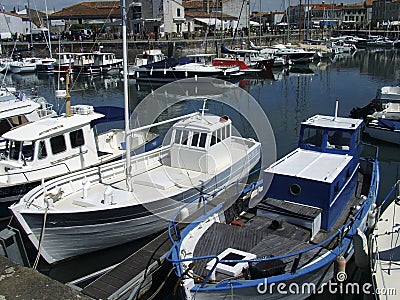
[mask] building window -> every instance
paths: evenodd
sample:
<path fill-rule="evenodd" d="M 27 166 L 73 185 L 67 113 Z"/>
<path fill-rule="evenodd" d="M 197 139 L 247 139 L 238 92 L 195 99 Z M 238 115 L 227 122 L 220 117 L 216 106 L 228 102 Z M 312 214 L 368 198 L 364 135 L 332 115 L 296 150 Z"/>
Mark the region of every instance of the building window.
<path fill-rule="evenodd" d="M 179 8 L 177 8 L 177 17 L 180 17 L 181 15 L 181 9 Z"/>

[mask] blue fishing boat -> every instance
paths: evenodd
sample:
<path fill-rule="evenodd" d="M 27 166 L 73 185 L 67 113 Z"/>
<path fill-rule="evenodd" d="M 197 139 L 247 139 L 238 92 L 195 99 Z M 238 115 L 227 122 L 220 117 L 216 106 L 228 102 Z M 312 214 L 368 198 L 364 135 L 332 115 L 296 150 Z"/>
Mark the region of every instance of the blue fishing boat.
<path fill-rule="evenodd" d="M 378 148 L 361 143 L 361 135 L 364 125 L 362 120 L 330 116 L 316 115 L 301 123 L 298 148 L 263 170 L 262 182 L 250 185 L 248 189 L 250 197 L 243 205 L 248 208 L 234 218 L 223 210 L 221 205 L 207 211 L 195 221 L 185 226 L 172 221 L 169 227 L 170 235 L 173 245 L 167 257 L 177 272 L 179 290 L 184 299 L 279 299 L 299 299 L 327 291 L 335 285 L 346 283 L 345 263 L 352 255 L 354 251 L 352 238 L 358 229 L 365 231 L 373 218 L 379 183 L 379 165 L 377 160 Z"/>

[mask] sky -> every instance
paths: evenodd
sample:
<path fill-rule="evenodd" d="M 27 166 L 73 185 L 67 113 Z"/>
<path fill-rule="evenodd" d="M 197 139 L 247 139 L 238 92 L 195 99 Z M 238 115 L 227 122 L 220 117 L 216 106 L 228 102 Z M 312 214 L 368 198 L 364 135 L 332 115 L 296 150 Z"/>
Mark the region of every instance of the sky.
<path fill-rule="evenodd" d="M 85 2 L 84 0 L 29 0 L 29 3 L 32 9 L 45 10 L 45 4 L 47 1 L 47 6 L 49 10 L 54 10 L 58 11 L 65 7 L 73 5 L 81 2 Z M 290 5 L 298 4 L 299 0 L 261 0 L 262 11 L 276 11 L 274 10 L 283 11 L 283 4 L 286 3 L 286 7 L 290 1 Z M 2 0 L 0 3 L 4 6 L 6 11 L 10 11 L 14 8 L 22 10 L 28 4 L 28 0 Z M 338 4 L 343 3 L 345 4 L 350 3 L 361 2 L 364 0 L 325 0 L 325 3 L 334 3 Z M 251 0 L 251 11 L 258 11 L 259 9 L 260 0 Z M 310 0 L 310 3 L 322 3 L 322 0 Z M 302 4 L 308 2 L 308 0 L 302 0 Z M 87 2 L 94 1 L 92 0 L 87 0 Z"/>

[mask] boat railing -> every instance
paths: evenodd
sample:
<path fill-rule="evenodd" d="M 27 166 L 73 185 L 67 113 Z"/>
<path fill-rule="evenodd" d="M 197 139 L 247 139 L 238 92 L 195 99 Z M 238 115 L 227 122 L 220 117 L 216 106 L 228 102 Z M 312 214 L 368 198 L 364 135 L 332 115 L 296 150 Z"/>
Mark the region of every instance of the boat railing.
<path fill-rule="evenodd" d="M 180 237 L 175 222 L 171 221 L 168 229 L 171 241 L 172 241 L 173 245 L 166 259 L 176 266 L 176 272 L 178 277 L 185 275 L 188 270 L 183 270 L 181 263 L 205 260 L 216 259 L 211 269 L 206 276 L 200 286 L 204 287 L 210 279 L 219 263 L 229 264 L 246 263 L 256 263 L 268 261 L 272 261 L 292 259 L 292 265 L 290 269 L 290 274 L 295 274 L 299 268 L 299 264 L 303 254 L 307 253 L 313 250 L 324 246 L 337 239 L 336 243 L 337 245 L 332 252 L 336 249 L 340 250 L 341 247 L 345 238 L 351 239 L 354 232 L 349 232 L 352 230 L 354 222 L 359 219 L 361 214 L 365 212 L 363 203 L 361 203 L 360 208 L 353 212 L 351 219 L 347 223 L 343 225 L 325 240 L 308 248 L 298 251 L 279 256 L 267 257 L 245 260 L 225 260 L 218 258 L 216 254 L 204 256 L 181 258 L 180 248 L 183 241 Z M 192 225 L 185 228 L 186 231 L 194 228 L 203 221 L 215 214 L 222 206 L 218 206 L 211 210 L 201 218 L 197 219 Z M 340 251 L 331 257 L 332 262 L 335 257 L 340 254 Z M 173 238 L 172 230 L 173 229 L 178 240 Z"/>
<path fill-rule="evenodd" d="M 261 185 L 261 182 L 253 182 L 248 185 L 242 191 L 239 191 L 239 185 L 243 180 L 256 173 L 260 171 L 262 168 L 257 168 L 245 176 L 231 183 L 216 190 L 209 194 L 202 194 L 194 198 L 188 202 L 182 207 L 179 210 L 172 218 L 169 224 L 168 229 L 169 236 L 170 240 L 174 243 L 179 242 L 181 236 L 177 224 L 181 221 L 178 217 L 182 215 L 182 211 L 186 209 L 191 205 L 201 200 L 203 204 L 204 213 L 203 214 L 203 218 L 209 215 L 209 211 L 207 211 L 207 201 L 214 198 L 215 196 L 228 189 L 236 185 L 238 186 L 238 195 L 239 192 L 243 195 L 245 195 L 252 192 L 257 186 Z M 215 207 L 214 209 L 210 211 L 215 211 Z"/>
<path fill-rule="evenodd" d="M 204 287 L 210 279 L 215 271 L 219 263 L 223 264 L 252 263 L 256 263 L 268 261 L 286 260 L 292 258 L 292 265 L 289 273 L 294 274 L 297 272 L 302 255 L 315 249 L 320 248 L 328 244 L 336 238 L 338 247 L 334 249 L 339 249 L 342 242 L 349 232 L 355 220 L 356 220 L 363 210 L 361 209 L 356 212 L 348 223 L 343 225 L 330 236 L 322 242 L 302 250 L 283 255 L 244 260 L 234 260 L 220 259 L 217 254 L 193 257 L 181 258 L 179 249 L 182 241 L 176 242 L 175 240 L 173 246 L 174 251 L 169 251 L 167 258 L 171 263 L 175 265 L 178 277 L 182 276 L 188 272 L 188 270 L 183 270 L 181 264 L 185 262 L 189 262 L 214 259 L 215 261 L 213 265 L 200 285 L 200 287 Z M 332 261 L 336 256 L 340 254 L 340 251 L 331 256 Z"/>
<path fill-rule="evenodd" d="M 378 269 L 377 267 L 381 259 L 379 255 L 378 242 L 378 235 L 372 234 L 370 235 L 369 246 L 370 260 L 371 272 L 374 278 L 376 273 Z M 379 220 L 383 212 L 392 201 L 400 201 L 400 180 L 398 180 L 392 187 L 387 194 L 378 209 L 376 216 L 376 220 Z M 389 262 L 389 267 L 387 261 L 385 259 L 385 272 L 390 272 L 392 268 L 397 266 L 390 261 Z M 383 276 L 384 271 L 382 267 L 380 270 L 381 273 L 380 276 L 383 282 L 383 288 L 386 288 L 386 285 L 384 281 L 385 276 Z M 392 239 L 397 238 L 398 234 L 398 230 L 397 232 L 392 231 L 385 234 L 391 234 Z M 374 289 L 376 289 L 376 284 L 375 280 L 372 280 L 372 284 L 374 285 Z M 396 224 L 394 218 L 392 221 L 393 228 Z M 374 230 L 378 224 L 376 221 Z"/>

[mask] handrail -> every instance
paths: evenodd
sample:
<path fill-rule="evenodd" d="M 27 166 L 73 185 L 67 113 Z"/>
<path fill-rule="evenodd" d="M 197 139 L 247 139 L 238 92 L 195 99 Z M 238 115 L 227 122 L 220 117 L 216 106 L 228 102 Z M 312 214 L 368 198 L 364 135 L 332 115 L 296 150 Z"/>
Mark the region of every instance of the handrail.
<path fill-rule="evenodd" d="M 173 259 L 171 250 L 169 254 L 166 259 L 172 263 L 180 263 L 188 261 L 197 261 L 207 259 L 217 259 L 213 267 L 208 274 L 200 287 L 203 287 L 211 276 L 216 267 L 218 263 L 237 263 L 246 262 L 248 263 L 255 262 L 272 261 L 301 255 L 307 252 L 311 251 L 328 243 L 335 238 L 339 236 L 339 244 L 343 243 L 344 237 L 346 236 L 352 225 L 357 219 L 365 207 L 364 206 L 356 212 L 354 214 L 348 223 L 344 224 L 333 234 L 329 237 L 323 241 L 317 244 L 302 250 L 283 255 L 271 257 L 267 257 L 255 259 L 247 260 L 222 260 L 218 259 L 217 255 L 199 256 L 197 257 Z M 170 235 L 171 240 L 173 243 L 173 248 L 179 249 L 180 241 L 174 241 Z M 182 271 L 177 268 L 178 276 L 182 276 Z M 297 268 L 293 270 L 295 272 Z"/>
<path fill-rule="evenodd" d="M 178 233 L 176 225 L 176 220 L 179 215 L 183 209 L 194 203 L 196 201 L 202 198 L 203 198 L 205 204 L 207 199 L 212 198 L 217 194 L 226 189 L 234 185 L 239 183 L 240 181 L 261 170 L 263 168 L 259 168 L 242 177 L 237 180 L 238 181 L 233 182 L 226 186 L 224 186 L 219 189 L 208 195 L 200 195 L 188 202 L 172 217 L 168 227 L 168 232 L 170 240 L 174 243 L 177 242 L 172 236 L 171 229 L 173 228 L 176 235 Z M 250 190 L 249 191 L 254 188 L 257 184 L 256 182 L 252 182 L 247 189 L 243 189 L 243 194 L 246 190 Z M 205 211 L 203 216 L 206 215 L 206 203 L 204 206 Z M 253 188 L 249 189 L 250 185 Z"/>
<path fill-rule="evenodd" d="M 391 196 L 398 186 L 399 188 L 400 186 L 400 180 L 398 180 L 392 187 L 388 193 L 387 194 L 385 198 L 382 202 L 380 206 L 380 208 L 384 207 Z M 384 211 L 380 211 L 381 214 Z M 377 216 L 380 217 L 380 216 L 381 215 Z"/>

